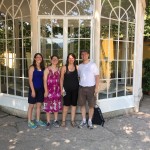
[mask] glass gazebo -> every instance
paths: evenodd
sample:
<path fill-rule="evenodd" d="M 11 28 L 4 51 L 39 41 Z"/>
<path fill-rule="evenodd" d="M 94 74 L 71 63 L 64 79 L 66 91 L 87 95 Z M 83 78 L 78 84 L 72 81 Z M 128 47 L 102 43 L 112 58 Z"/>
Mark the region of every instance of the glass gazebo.
<path fill-rule="evenodd" d="M 43 53 L 45 65 L 49 65 L 50 56 L 54 54 L 59 56 L 60 60 L 60 68 L 66 61 L 67 54 L 71 52 L 75 54 L 79 65 L 81 63 L 80 52 L 81 50 L 86 49 L 90 51 L 90 60 L 95 61 L 99 69 L 100 74 L 99 93 L 97 97 L 97 102 L 100 106 L 103 112 L 103 113 L 112 112 L 119 110 L 118 112 L 125 112 L 133 110 L 138 111 L 139 107 L 139 103 L 142 96 L 141 82 L 142 74 L 142 63 L 143 41 L 144 14 L 145 6 L 145 1 L 141 0 L 0 0 L 0 84 L 0 105 L 9 108 L 26 112 L 28 105 L 27 101 L 28 91 L 28 69 L 32 61 L 33 55 L 37 52 Z"/>

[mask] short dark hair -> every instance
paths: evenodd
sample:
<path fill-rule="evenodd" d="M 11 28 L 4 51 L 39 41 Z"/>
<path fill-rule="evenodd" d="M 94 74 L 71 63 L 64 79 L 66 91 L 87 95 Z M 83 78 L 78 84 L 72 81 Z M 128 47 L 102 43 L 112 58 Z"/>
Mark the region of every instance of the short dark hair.
<path fill-rule="evenodd" d="M 86 53 L 90 54 L 89 50 L 88 50 L 84 49 L 86 50 L 81 50 L 80 53 L 81 56 L 82 52 L 86 52 Z"/>

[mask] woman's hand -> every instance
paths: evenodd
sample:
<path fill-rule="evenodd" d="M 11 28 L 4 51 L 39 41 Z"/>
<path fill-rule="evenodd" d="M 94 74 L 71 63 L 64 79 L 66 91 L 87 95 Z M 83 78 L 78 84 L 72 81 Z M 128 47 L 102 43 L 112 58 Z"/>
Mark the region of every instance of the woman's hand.
<path fill-rule="evenodd" d="M 48 97 L 48 91 L 45 91 L 44 93 L 44 97 Z"/>
<path fill-rule="evenodd" d="M 31 94 L 32 97 L 35 98 L 36 94 L 34 90 L 33 90 Z"/>

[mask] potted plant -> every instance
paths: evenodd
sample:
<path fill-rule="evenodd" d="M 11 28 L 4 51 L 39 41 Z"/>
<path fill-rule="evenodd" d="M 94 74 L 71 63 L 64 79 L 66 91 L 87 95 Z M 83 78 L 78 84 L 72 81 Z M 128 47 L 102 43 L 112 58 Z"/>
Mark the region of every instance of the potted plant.
<path fill-rule="evenodd" d="M 144 85 L 142 85 L 143 89 L 144 92 L 148 93 L 149 96 L 150 94 L 150 58 L 148 58 L 143 61 L 143 65 L 144 71 L 142 84 Z"/>

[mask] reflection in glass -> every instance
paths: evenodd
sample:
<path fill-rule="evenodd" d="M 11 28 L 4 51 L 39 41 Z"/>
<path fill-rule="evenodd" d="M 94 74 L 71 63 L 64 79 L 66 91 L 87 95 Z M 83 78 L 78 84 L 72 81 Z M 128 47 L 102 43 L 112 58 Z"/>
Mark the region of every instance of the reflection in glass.
<path fill-rule="evenodd" d="M 129 23 L 128 30 L 129 41 L 134 41 L 135 31 L 135 24 L 131 23 Z"/>
<path fill-rule="evenodd" d="M 116 97 L 117 88 L 116 87 L 116 80 L 108 80 L 107 85 L 108 83 L 108 98 Z"/>
<path fill-rule="evenodd" d="M 101 99 L 106 99 L 107 97 L 107 81 L 105 80 L 100 80 L 99 85 L 99 91 L 98 98 Z"/>
<path fill-rule="evenodd" d="M 0 59 L 0 75 L 6 75 L 6 59 Z"/>
<path fill-rule="evenodd" d="M 78 38 L 79 36 L 79 20 L 68 20 L 68 37 L 71 38 Z"/>
<path fill-rule="evenodd" d="M 119 79 L 118 81 L 118 85 L 117 88 L 118 86 L 117 93 L 117 97 L 124 96 L 125 96 L 126 92 L 125 94 L 125 79 Z"/>
<path fill-rule="evenodd" d="M 101 18 L 101 26 L 100 31 L 101 35 L 99 36 L 102 38 L 108 38 L 109 36 L 109 19 Z"/>
<path fill-rule="evenodd" d="M 63 39 L 53 39 L 52 48 L 53 49 L 52 54 L 55 55 L 57 55 L 61 60 L 63 57 Z"/>
<path fill-rule="evenodd" d="M 70 39 L 68 42 L 68 53 L 74 53 L 76 57 L 77 59 L 78 57 L 78 50 L 79 48 L 78 39 Z"/>
<path fill-rule="evenodd" d="M 49 59 L 52 54 L 52 40 L 49 38 L 45 39 L 47 38 L 41 38 L 41 44 L 40 42 L 41 48 L 41 52 L 44 58 L 45 59 Z"/>
<path fill-rule="evenodd" d="M 127 61 L 127 75 L 125 76 L 129 77 L 133 77 L 133 67 L 134 65 L 133 61 Z"/>
<path fill-rule="evenodd" d="M 119 77 L 117 75 L 117 61 L 112 61 L 110 64 L 110 72 L 109 70 L 110 77 L 111 79 Z"/>
<path fill-rule="evenodd" d="M 13 37 L 13 24 L 12 20 L 8 20 L 6 21 L 7 27 L 6 25 L 7 29 L 6 27 L 7 36 L 7 39 L 12 39 Z"/>
<path fill-rule="evenodd" d="M 100 61 L 100 78 L 103 79 L 108 79 L 109 77 L 108 65 L 108 61 Z"/>
<path fill-rule="evenodd" d="M 134 58 L 134 43 L 130 43 L 132 42 L 128 43 L 127 54 L 127 60 L 133 60 Z"/>
<path fill-rule="evenodd" d="M 126 65 L 126 61 L 118 61 L 118 78 L 125 78 L 126 70 L 127 72 L 126 68 L 127 66 Z"/>
<path fill-rule="evenodd" d="M 91 32 L 91 20 L 80 20 L 80 38 L 90 38 Z"/>
<path fill-rule="evenodd" d="M 84 50 L 85 49 L 89 51 L 90 51 L 90 43 L 91 45 L 90 40 L 86 39 L 80 39 L 80 50 Z"/>
<path fill-rule="evenodd" d="M 8 89 L 7 93 L 13 95 L 15 95 L 15 91 L 14 88 L 15 90 L 14 83 L 14 77 L 9 77 L 8 80 Z"/>
<path fill-rule="evenodd" d="M 41 19 L 40 22 L 41 20 L 41 25 L 40 29 L 41 33 L 40 36 L 43 37 L 51 37 L 52 33 L 52 31 L 51 20 L 47 19 Z"/>
<path fill-rule="evenodd" d="M 126 48 L 128 43 L 126 42 L 119 42 L 119 60 L 126 60 Z"/>
<path fill-rule="evenodd" d="M 53 19 L 52 22 L 52 33 L 54 34 L 52 34 L 54 38 L 63 38 L 63 20 L 61 19 Z"/>
<path fill-rule="evenodd" d="M 128 78 L 126 81 L 127 85 L 126 86 L 126 95 L 132 95 L 133 93 L 133 78 Z"/>

